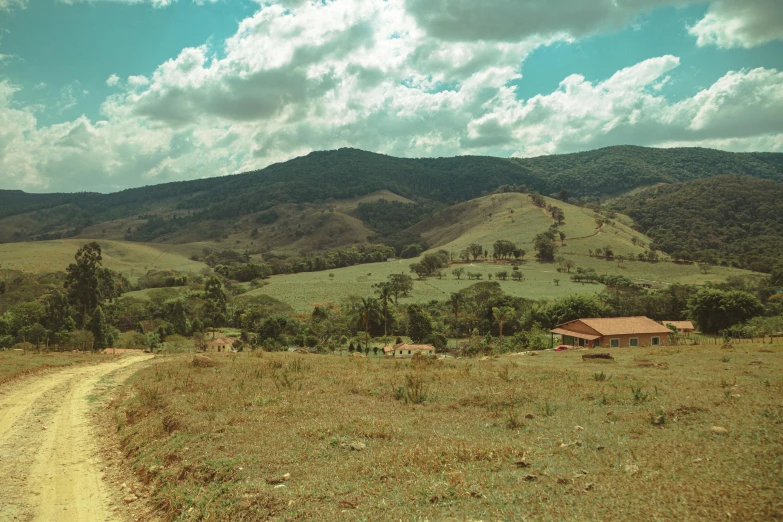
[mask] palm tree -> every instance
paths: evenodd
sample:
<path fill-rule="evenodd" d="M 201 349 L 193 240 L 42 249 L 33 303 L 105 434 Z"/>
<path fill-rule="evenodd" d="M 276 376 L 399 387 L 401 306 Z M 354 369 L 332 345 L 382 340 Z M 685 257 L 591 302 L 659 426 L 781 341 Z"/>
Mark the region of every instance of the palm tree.
<path fill-rule="evenodd" d="M 369 340 L 369 327 L 372 320 L 378 318 L 380 313 L 379 300 L 372 297 L 362 298 L 361 299 L 360 313 L 362 325 L 365 331 L 365 349 L 367 348 Z"/>
<path fill-rule="evenodd" d="M 493 317 L 499 325 L 500 335 L 500 351 L 503 352 L 503 327 L 505 322 L 512 319 L 514 316 L 515 312 L 513 308 L 507 306 L 499 307 L 493 307 L 492 309 Z"/>
<path fill-rule="evenodd" d="M 389 301 L 393 295 L 389 284 L 384 283 L 378 286 L 376 292 L 379 296 L 379 300 L 382 306 L 382 309 L 384 321 L 384 337 L 387 336 L 388 308 Z"/>
<path fill-rule="evenodd" d="M 465 295 L 460 293 L 456 292 L 452 293 L 448 302 L 451 304 L 452 308 L 455 318 L 454 329 L 455 327 L 455 338 L 459 339 L 458 323 L 460 310 L 465 303 Z"/>

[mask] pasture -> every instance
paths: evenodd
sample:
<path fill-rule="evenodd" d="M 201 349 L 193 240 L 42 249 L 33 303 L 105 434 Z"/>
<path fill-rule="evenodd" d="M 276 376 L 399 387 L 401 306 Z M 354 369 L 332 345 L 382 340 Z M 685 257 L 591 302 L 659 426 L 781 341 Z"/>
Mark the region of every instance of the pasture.
<path fill-rule="evenodd" d="M 247 295 L 265 294 L 285 302 L 299 312 L 311 312 L 315 304 L 330 302 L 339 302 L 351 295 L 368 296 L 374 293 L 373 285 L 387 280 L 388 276 L 395 273 L 410 273 L 408 266 L 419 258 L 361 265 L 320 272 L 308 272 L 296 274 L 272 276 L 262 288 L 250 291 Z M 400 303 L 420 303 L 448 299 L 451 293 L 468 287 L 478 281 L 469 279 L 464 275 L 458 280 L 450 271 L 461 266 L 467 272 L 482 273 L 482 281 L 489 281 L 488 275 L 493 274 L 492 281 L 497 281 L 506 294 L 533 299 L 553 299 L 576 293 L 600 293 L 603 285 L 585 285 L 571 282 L 569 274 L 558 274 L 554 264 L 543 264 L 531 261 L 522 263 L 518 269 L 525 275 L 525 281 L 501 281 L 494 275 L 501 271 L 511 272 L 511 266 L 480 262 L 473 263 L 457 263 L 444 270 L 444 278 L 431 277 L 421 280 L 414 275 L 414 287 L 409 297 L 400 299 Z"/>
<path fill-rule="evenodd" d="M 175 246 L 159 244 L 159 245 L 99 239 L 102 250 L 103 266 L 122 273 L 133 281 L 150 270 L 172 270 L 186 272 L 198 272 L 207 266 L 203 263 L 190 260 L 186 255 L 177 252 Z M 2 268 L 34 273 L 63 272 L 69 264 L 74 261 L 74 256 L 79 248 L 92 240 L 88 239 L 66 239 L 62 240 L 0 244 L 0 260 L 2 260 Z"/>
<path fill-rule="evenodd" d="M 771 520 L 783 517 L 783 475 L 781 471 L 783 411 L 779 398 L 783 390 L 783 344 L 747 344 L 732 346 L 696 346 L 611 350 L 614 361 L 584 362 L 583 351 L 538 353 L 481 360 L 398 361 L 369 358 L 258 352 L 216 357 L 213 367 L 193 366 L 191 356 L 172 356 L 138 372 L 106 412 L 116 424 L 123 447 L 151 499 L 168 520 L 292 519 L 313 520 L 598 520 L 602 519 L 673 520 Z"/>

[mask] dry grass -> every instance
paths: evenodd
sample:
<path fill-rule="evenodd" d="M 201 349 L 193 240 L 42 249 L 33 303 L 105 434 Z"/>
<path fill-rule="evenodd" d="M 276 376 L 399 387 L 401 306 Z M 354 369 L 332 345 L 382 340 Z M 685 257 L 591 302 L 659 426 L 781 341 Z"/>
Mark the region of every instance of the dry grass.
<path fill-rule="evenodd" d="M 124 398 L 116 400 L 112 409 L 124 447 L 137 472 L 150 484 L 153 499 L 168 518 L 182 520 L 442 520 L 446 519 L 537 520 L 657 519 L 670 520 L 770 520 L 783 518 L 783 404 L 783 345 L 747 345 L 733 347 L 730 362 L 723 362 L 724 350 L 702 347 L 612 350 L 615 361 L 582 361 L 581 351 L 505 357 L 489 360 L 401 361 L 276 353 L 231 355 L 215 368 L 193 367 L 192 356 L 171 358 L 136 374 Z"/>
<path fill-rule="evenodd" d="M 24 354 L 11 351 L 0 351 L 0 385 L 19 377 L 47 369 L 67 366 L 78 364 L 99 362 L 105 360 L 107 356 L 83 353 L 32 353 Z"/>

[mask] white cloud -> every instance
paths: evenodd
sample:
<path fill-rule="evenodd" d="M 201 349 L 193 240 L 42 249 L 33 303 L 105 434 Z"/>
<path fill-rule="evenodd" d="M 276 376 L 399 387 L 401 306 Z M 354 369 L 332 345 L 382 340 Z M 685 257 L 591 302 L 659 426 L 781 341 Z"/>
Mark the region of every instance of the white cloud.
<path fill-rule="evenodd" d="M 562 33 L 577 37 L 604 31 L 618 29 L 628 24 L 640 13 L 662 5 L 687 4 L 689 0 L 551 0 L 544 2 L 540 0 L 483 0 L 479 2 L 472 0 L 406 0 L 407 8 L 421 25 L 432 35 L 446 40 L 463 41 L 483 40 L 496 41 L 518 41 L 534 35 L 552 35 Z"/>
<path fill-rule="evenodd" d="M 167 7 L 178 0 L 57 0 L 61 3 L 72 5 L 72 4 L 87 3 L 108 2 L 130 4 L 150 4 L 156 8 L 160 8 Z M 192 0 L 193 4 L 202 5 L 206 3 L 214 3 L 222 0 Z M 24 0 L 15 0 L 19 2 Z M 0 0 L 1 2 L 5 0 Z"/>
<path fill-rule="evenodd" d="M 103 102 L 101 122 L 81 117 L 73 121 L 45 127 L 36 125 L 33 108 L 21 109 L 12 104 L 15 88 L 0 82 L 0 172 L 6 173 L 2 185 L 39 190 L 106 190 L 181 179 L 219 175 L 258 168 L 315 150 L 350 146 L 403 156 L 443 156 L 467 153 L 524 156 L 581 150 L 622 142 L 645 145 L 715 143 L 733 149 L 779 150 L 783 126 L 783 76 L 771 68 L 731 72 L 695 96 L 674 104 L 665 99 L 663 85 L 678 74 L 679 58 L 669 55 L 649 59 L 622 70 L 601 81 L 592 82 L 577 73 L 564 79 L 556 91 L 521 101 L 512 82 L 521 78 L 520 64 L 531 51 L 563 36 L 531 36 L 518 41 L 444 41 L 423 30 L 406 10 L 404 0 L 340 0 L 332 2 L 301 2 L 297 5 L 262 4 L 218 50 L 206 45 L 186 49 L 147 76 L 109 77 L 119 90 Z"/>
<path fill-rule="evenodd" d="M 25 8 L 27 4 L 27 0 L 0 0 L 0 11 L 8 11 L 14 8 Z"/>
<path fill-rule="evenodd" d="M 688 29 L 690 33 L 697 38 L 697 45 L 702 46 L 714 45 L 723 48 L 731 48 L 736 47 L 749 48 L 758 46 L 774 40 L 783 40 L 783 2 L 779 0 L 717 0 L 712 2 L 704 18 Z"/>
<path fill-rule="evenodd" d="M 109 76 L 109 77 L 106 81 L 106 85 L 112 87 L 118 86 L 120 84 L 121 80 L 119 76 L 115 74 L 113 74 Z"/>

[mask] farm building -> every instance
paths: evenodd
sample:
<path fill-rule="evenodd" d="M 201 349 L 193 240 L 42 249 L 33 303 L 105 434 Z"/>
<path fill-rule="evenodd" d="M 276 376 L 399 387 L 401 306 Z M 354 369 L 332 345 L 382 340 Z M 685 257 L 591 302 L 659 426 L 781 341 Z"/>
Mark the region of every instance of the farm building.
<path fill-rule="evenodd" d="M 681 334 L 687 335 L 695 331 L 695 327 L 691 321 L 660 321 L 664 326 L 671 325 L 675 326 Z"/>
<path fill-rule="evenodd" d="M 552 335 L 562 335 L 562 343 L 576 346 L 599 347 L 656 346 L 668 344 L 670 329 L 644 316 L 636 317 L 604 318 L 595 318 L 579 319 L 562 324 L 551 330 Z"/>
<path fill-rule="evenodd" d="M 431 345 L 418 345 L 403 343 L 399 344 L 385 346 L 383 350 L 385 355 L 389 357 L 400 358 L 412 358 L 417 353 L 426 356 L 435 355 L 435 348 Z"/>
<path fill-rule="evenodd" d="M 233 339 L 226 337 L 220 338 L 213 339 L 207 342 L 207 352 L 229 352 L 233 351 Z"/>

